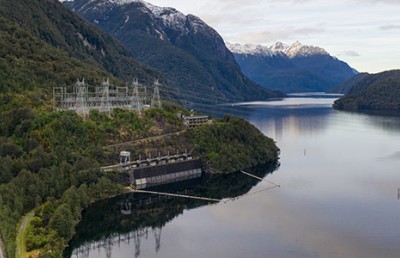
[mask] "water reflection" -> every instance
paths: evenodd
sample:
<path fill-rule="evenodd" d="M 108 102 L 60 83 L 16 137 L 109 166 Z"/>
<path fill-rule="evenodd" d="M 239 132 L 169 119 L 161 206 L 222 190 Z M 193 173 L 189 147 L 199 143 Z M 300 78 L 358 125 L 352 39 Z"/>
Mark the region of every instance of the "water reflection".
<path fill-rule="evenodd" d="M 91 257 L 96 249 L 107 257 L 120 257 L 118 247 L 124 244 L 132 247 L 133 257 L 140 257 L 143 241 L 148 245 L 149 241 L 154 243 L 155 255 L 160 251 L 161 243 L 162 228 L 168 223 L 186 210 L 206 205 L 213 204 L 205 201 L 164 196 L 151 196 L 144 194 L 132 193 L 93 204 L 84 213 L 82 222 L 77 227 L 78 231 L 65 253 L 65 257 Z M 150 190 L 219 199 L 235 201 L 238 196 L 242 196 L 257 184 L 258 180 L 239 172 L 228 175 L 213 175 L 185 182 L 157 187 Z M 250 173 L 259 177 L 264 177 L 275 170 L 278 164 L 268 164 L 248 170 Z M 272 185 L 258 191 L 264 191 L 277 187 Z"/>
<path fill-rule="evenodd" d="M 393 133 L 398 133 L 400 129 L 400 123 L 399 114 L 394 115 L 387 114 L 383 115 L 374 113 L 355 113 L 341 111 L 345 113 L 350 116 L 357 117 L 362 117 L 362 119 L 364 119 L 366 123 L 374 127 L 383 131 L 389 131 Z"/>
<path fill-rule="evenodd" d="M 258 109 L 258 112 L 247 118 L 249 120 L 259 128 L 269 128 L 268 135 L 274 139 L 278 139 L 282 138 L 283 132 L 284 130 L 289 132 L 295 136 L 300 137 L 304 134 L 317 134 L 325 129 L 328 121 L 326 118 L 326 114 L 330 112 L 329 108 L 310 108 L 306 110 L 304 109 L 294 109 L 289 111 L 275 110 L 268 108 L 263 108 L 262 110 Z"/>
<path fill-rule="evenodd" d="M 266 182 L 258 183 L 243 175 L 235 175 L 231 178 L 217 178 L 204 188 L 203 184 L 185 187 L 189 194 L 219 198 L 239 196 L 245 196 L 232 202 L 209 205 L 188 200 L 162 198 L 158 200 L 152 197 L 153 203 L 143 204 L 138 209 L 134 208 L 137 204 L 129 197 L 132 215 L 123 215 L 126 211 L 125 199 L 117 200 L 108 204 L 104 202 L 94 205 L 85 214 L 85 223 L 79 227 L 74 246 L 94 245 L 104 239 L 115 239 L 126 234 L 141 234 L 140 248 L 135 250 L 134 240 L 129 244 L 112 245 L 112 257 L 131 257 L 140 250 L 140 257 L 154 257 L 195 258 L 244 257 L 261 258 L 268 257 L 297 258 L 328 257 L 398 258 L 400 253 L 400 225 L 398 221 L 400 214 L 400 157 L 400 118 L 343 112 L 330 109 L 333 99 L 306 98 L 299 96 L 295 99 L 286 99 L 279 103 L 261 102 L 238 106 L 242 111 L 242 115 L 268 136 L 273 136 L 281 150 L 279 171 L 268 176 L 268 180 L 282 184 L 279 190 L 260 192 L 254 195 L 244 195 L 252 187 L 250 194 L 266 188 Z M 88 252 L 89 257 L 105 256 L 107 252 L 102 249 Z M 153 229 L 159 229 L 160 241 L 159 250 Z M 145 202 L 146 196 L 135 195 L 135 200 Z M 217 196 L 219 190 L 224 192 Z"/>

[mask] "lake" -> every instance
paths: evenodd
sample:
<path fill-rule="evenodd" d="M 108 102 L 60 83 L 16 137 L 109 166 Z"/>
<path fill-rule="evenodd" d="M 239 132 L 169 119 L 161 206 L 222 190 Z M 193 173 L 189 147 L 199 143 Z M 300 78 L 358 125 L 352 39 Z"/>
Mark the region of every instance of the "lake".
<path fill-rule="evenodd" d="M 400 118 L 351 113 L 332 110 L 331 105 L 337 96 L 302 95 L 298 94 L 282 100 L 263 102 L 242 103 L 232 106 L 221 107 L 224 111 L 240 107 L 239 114 L 258 128 L 266 135 L 274 138 L 281 151 L 279 168 L 260 168 L 252 172 L 265 178 L 260 182 L 243 174 L 215 179 L 209 189 L 189 186 L 181 188 L 190 194 L 206 194 L 227 182 L 228 187 L 220 197 L 224 199 L 217 203 L 205 203 L 200 201 L 137 197 L 126 196 L 98 203 L 89 208 L 83 222 L 78 228 L 77 239 L 72 242 L 71 257 L 172 257 L 176 258 L 265 257 L 292 258 L 307 257 L 400 257 Z"/>

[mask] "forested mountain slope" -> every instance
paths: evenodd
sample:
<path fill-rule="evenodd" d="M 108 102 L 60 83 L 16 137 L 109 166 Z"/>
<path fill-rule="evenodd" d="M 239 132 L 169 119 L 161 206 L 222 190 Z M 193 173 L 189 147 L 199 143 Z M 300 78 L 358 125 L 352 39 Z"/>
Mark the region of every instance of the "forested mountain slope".
<path fill-rule="evenodd" d="M 184 15 L 175 9 L 158 7 L 143 1 L 80 0 L 64 1 L 64 5 L 74 11 L 93 24 L 113 35 L 126 45 L 140 61 L 162 72 L 175 87 L 171 90 L 180 92 L 180 96 L 191 102 L 215 102 L 251 100 L 282 96 L 280 93 L 265 89 L 255 83 L 243 75 L 231 52 L 226 47 L 221 37 L 218 33 L 199 18 L 193 15 Z"/>
<path fill-rule="evenodd" d="M 170 133 L 184 131 L 183 123 L 177 113 L 189 115 L 189 111 L 167 102 L 163 102 L 163 110 L 155 108 L 140 112 L 115 108 L 110 114 L 92 110 L 85 118 L 70 110 L 57 110 L 51 105 L 52 86 L 69 86 L 78 78 L 85 77 L 93 82 L 98 82 L 109 76 L 116 84 L 134 78 L 152 83 L 155 78 L 163 79 L 160 74 L 135 61 L 130 52 L 116 40 L 90 25 L 55 0 L 0 0 L 0 186 L 0 237 L 4 242 L 8 257 L 62 257 L 62 253 L 75 231 L 76 224 L 81 220 L 81 211 L 94 201 L 122 193 L 123 189 L 119 182 L 120 175 L 110 172 L 104 173 L 98 167 L 118 162 L 118 152 L 114 148 L 106 149 L 107 145 Z M 266 161 L 277 158 L 277 149 L 273 141 L 259 133 L 252 138 L 255 127 L 248 123 L 229 121 L 220 121 L 226 129 L 223 134 L 229 139 L 235 135 L 244 141 L 239 145 L 234 141 L 217 145 L 221 148 L 228 148 L 235 154 L 237 147 L 246 154 L 254 154 L 249 150 L 259 148 L 271 157 L 249 155 L 244 164 L 236 161 L 235 165 L 252 164 L 256 161 Z M 191 140 L 187 137 L 152 143 L 155 145 L 132 149 L 133 155 L 146 155 L 145 151 L 174 150 L 184 147 Z M 213 125 L 209 125 L 208 130 L 214 131 Z M 201 143 L 208 143 L 200 136 Z M 243 163 L 242 154 L 238 159 Z M 244 131 L 238 133 L 237 127 Z M 250 137 L 243 137 L 243 132 Z M 30 216 L 24 217 L 28 212 Z M 221 149 L 215 151 L 221 153 Z"/>
<path fill-rule="evenodd" d="M 0 68 L 0 89 L 5 90 L 32 89 L 36 86 L 49 89 L 53 86 L 69 84 L 78 78 L 85 77 L 90 80 L 99 80 L 103 77 L 114 76 L 120 79 L 129 80 L 136 78 L 146 81 L 150 81 L 161 75 L 135 61 L 131 53 L 116 40 L 92 26 L 64 7 L 56 0 L 39 0 L 35 1 L 21 0 L 0 0 Z"/>
<path fill-rule="evenodd" d="M 392 112 L 400 112 L 400 70 L 392 70 L 376 74 L 372 74 L 363 79 L 352 87 L 348 94 L 334 102 L 334 108 L 338 109 L 349 110 L 379 111 Z"/>

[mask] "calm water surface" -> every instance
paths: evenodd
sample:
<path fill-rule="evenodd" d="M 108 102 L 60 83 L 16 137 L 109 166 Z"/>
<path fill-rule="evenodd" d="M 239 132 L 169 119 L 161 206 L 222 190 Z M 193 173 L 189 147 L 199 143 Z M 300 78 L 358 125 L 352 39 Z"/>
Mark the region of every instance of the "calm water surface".
<path fill-rule="evenodd" d="M 141 236 L 135 239 L 126 239 L 115 232 L 105 233 L 101 241 L 81 243 L 81 247 L 75 249 L 72 257 L 172 257 L 176 258 L 265 257 L 289 258 L 310 257 L 400 257 L 400 118 L 368 115 L 335 111 L 330 107 L 334 99 L 298 96 L 280 101 L 244 103 L 241 115 L 256 126 L 265 134 L 275 139 L 281 150 L 281 166 L 273 174 L 269 174 L 247 194 L 236 199 L 185 210 L 178 216 L 170 219 L 163 226 L 144 228 L 130 233 Z M 280 184 L 280 188 L 266 189 L 272 185 L 268 181 Z"/>

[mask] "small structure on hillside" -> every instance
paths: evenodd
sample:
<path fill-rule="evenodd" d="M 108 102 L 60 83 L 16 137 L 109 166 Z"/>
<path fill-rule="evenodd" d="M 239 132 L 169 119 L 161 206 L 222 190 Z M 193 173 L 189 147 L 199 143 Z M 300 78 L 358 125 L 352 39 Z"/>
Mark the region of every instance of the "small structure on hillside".
<path fill-rule="evenodd" d="M 182 116 L 184 126 L 188 128 L 194 128 L 200 126 L 200 125 L 209 124 L 212 122 L 209 118 L 208 116 L 204 115 L 198 116 L 192 115 L 190 116 Z"/>
<path fill-rule="evenodd" d="M 128 151 L 121 151 L 119 156 L 120 158 L 120 164 L 127 164 L 131 162 L 131 153 Z"/>

